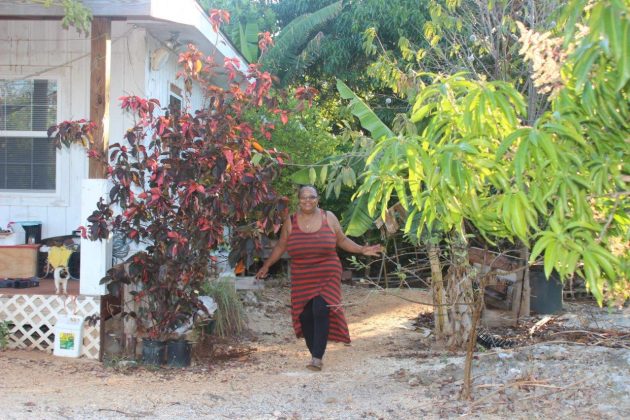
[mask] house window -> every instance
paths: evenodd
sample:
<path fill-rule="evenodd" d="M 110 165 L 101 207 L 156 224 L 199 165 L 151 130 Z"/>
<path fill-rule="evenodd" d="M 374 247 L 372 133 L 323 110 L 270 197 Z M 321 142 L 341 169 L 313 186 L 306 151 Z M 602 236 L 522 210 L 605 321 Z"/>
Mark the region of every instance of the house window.
<path fill-rule="evenodd" d="M 170 93 L 169 97 L 169 113 L 174 116 L 180 116 L 182 107 L 182 99 Z"/>
<path fill-rule="evenodd" d="M 182 89 L 175 84 L 170 82 L 169 89 L 169 101 L 168 110 L 171 115 L 180 117 L 182 108 Z"/>
<path fill-rule="evenodd" d="M 47 138 L 47 129 L 57 121 L 57 81 L 44 79 L 24 80 L 0 80 L 0 190 L 54 191 L 56 187 L 56 151 L 53 141 Z"/>

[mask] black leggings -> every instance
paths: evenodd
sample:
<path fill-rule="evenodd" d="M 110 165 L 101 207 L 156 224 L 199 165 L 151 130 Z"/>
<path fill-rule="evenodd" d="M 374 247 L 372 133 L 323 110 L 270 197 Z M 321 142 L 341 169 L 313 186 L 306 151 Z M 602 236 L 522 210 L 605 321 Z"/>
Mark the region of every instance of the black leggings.
<path fill-rule="evenodd" d="M 303 311 L 299 317 L 306 343 L 310 352 L 313 357 L 321 359 L 326 349 L 328 339 L 329 327 L 329 309 L 327 303 L 321 296 L 317 296 L 308 302 L 305 306 Z"/>

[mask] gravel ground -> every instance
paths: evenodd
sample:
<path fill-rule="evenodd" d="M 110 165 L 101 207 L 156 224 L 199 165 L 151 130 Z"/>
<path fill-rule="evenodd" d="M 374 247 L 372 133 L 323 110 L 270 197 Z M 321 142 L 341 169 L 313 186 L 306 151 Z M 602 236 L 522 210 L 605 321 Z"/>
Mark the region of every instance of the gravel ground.
<path fill-rule="evenodd" d="M 290 324 L 288 289 L 281 287 L 267 288 L 259 299 L 260 304 L 247 307 L 251 334 L 239 342 L 214 344 L 215 359 L 197 358 L 189 369 L 163 369 L 103 364 L 89 360 L 60 358 L 42 352 L 13 350 L 0 352 L 0 403 L 2 419 L 105 419 L 136 418 L 167 419 L 177 418 L 242 419 L 400 419 L 472 417 L 477 418 L 630 418 L 630 343 L 626 340 L 624 349 L 566 343 L 543 343 L 515 349 L 487 351 L 477 354 L 474 369 L 473 401 L 460 401 L 458 396 L 462 381 L 463 357 L 437 348 L 426 330 L 413 328 L 412 319 L 428 308 L 415 302 L 428 301 L 427 293 L 417 290 L 405 290 L 389 295 L 362 288 L 344 286 L 344 299 L 353 346 L 331 343 L 327 351 L 322 372 L 314 373 L 303 368 L 309 359 L 304 343 L 294 338 Z"/>

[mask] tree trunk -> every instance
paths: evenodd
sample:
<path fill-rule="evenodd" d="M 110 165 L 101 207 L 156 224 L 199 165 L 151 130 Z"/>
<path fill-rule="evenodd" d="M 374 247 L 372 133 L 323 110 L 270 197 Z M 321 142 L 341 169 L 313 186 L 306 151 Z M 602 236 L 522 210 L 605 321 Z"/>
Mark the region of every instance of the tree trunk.
<path fill-rule="evenodd" d="M 449 346 L 456 349 L 466 349 L 466 344 L 470 336 L 470 332 L 473 324 L 472 320 L 474 295 L 473 296 L 472 278 L 468 258 L 468 244 L 463 234 L 457 232 L 454 236 L 452 247 L 452 264 L 449 270 L 448 277 L 448 285 L 449 317 L 451 332 L 448 342 Z"/>
<path fill-rule="evenodd" d="M 529 270 L 527 262 L 529 258 L 529 250 L 525 245 L 521 244 L 519 251 L 520 257 L 525 267 L 521 273 L 517 274 L 517 278 L 520 277 L 515 286 L 514 297 L 515 300 L 512 304 L 512 311 L 516 326 L 521 318 L 526 317 L 530 315 L 530 295 L 531 293 L 529 277 Z"/>
<path fill-rule="evenodd" d="M 484 298 L 484 293 L 488 278 L 488 276 L 484 274 L 475 279 L 479 284 L 478 289 L 473 294 L 474 299 L 475 299 L 473 307 L 472 324 L 469 333 L 468 340 L 466 344 L 466 355 L 464 369 L 464 381 L 462 389 L 462 399 L 471 400 L 472 386 L 472 367 L 474 351 L 477 339 L 477 333 L 476 329 L 482 312 L 485 305 Z"/>
<path fill-rule="evenodd" d="M 431 242 L 427 245 L 427 249 L 432 275 L 432 297 L 434 308 L 434 314 L 435 336 L 438 341 L 445 341 L 450 334 L 450 326 L 448 316 L 448 309 L 445 289 L 442 274 L 442 269 L 439 258 L 439 246 Z"/>

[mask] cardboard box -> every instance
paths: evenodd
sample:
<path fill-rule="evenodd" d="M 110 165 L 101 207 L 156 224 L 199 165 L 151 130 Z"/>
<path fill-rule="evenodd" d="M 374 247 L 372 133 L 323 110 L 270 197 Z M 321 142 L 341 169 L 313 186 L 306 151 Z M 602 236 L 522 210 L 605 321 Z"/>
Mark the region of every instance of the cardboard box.
<path fill-rule="evenodd" d="M 0 279 L 6 278 L 17 279 L 29 279 L 37 276 L 37 265 L 39 244 L 29 244 L 24 245 L 0 246 Z"/>

